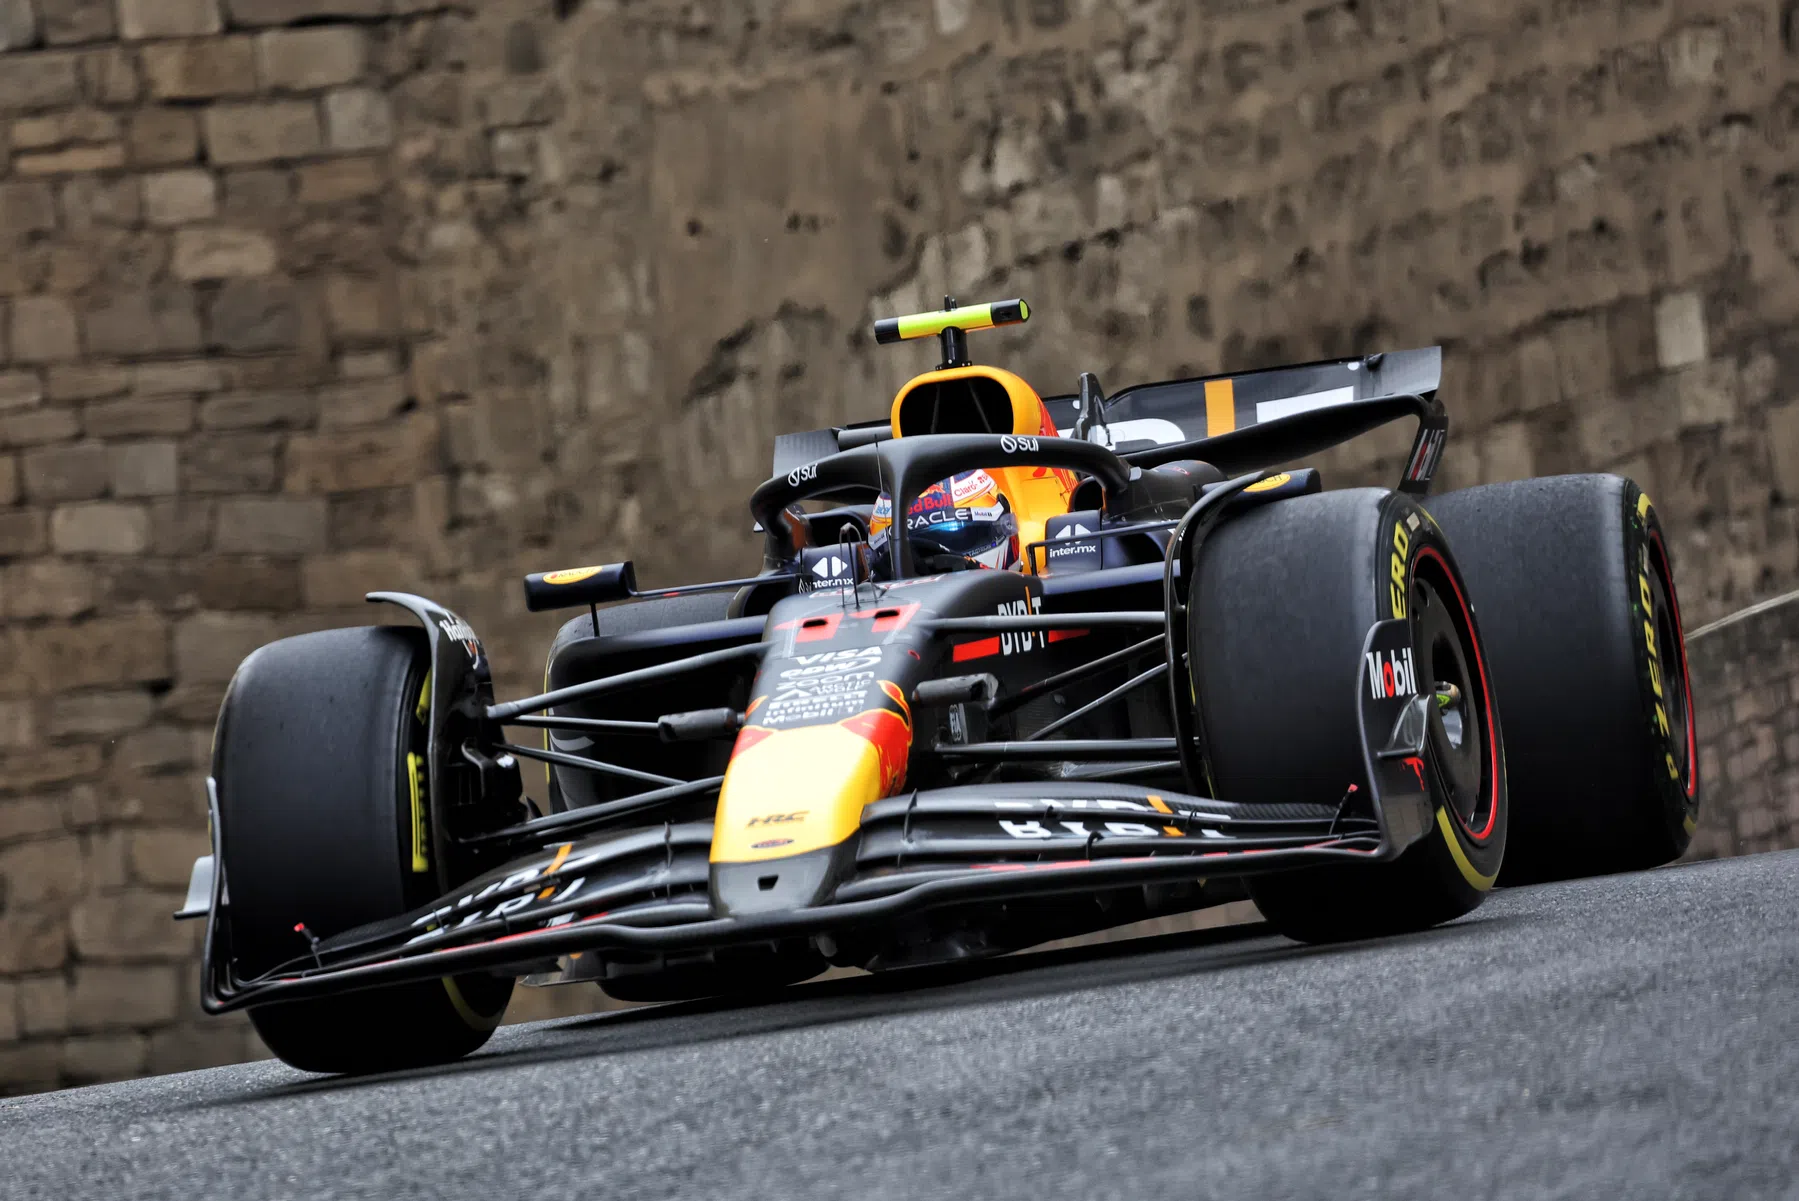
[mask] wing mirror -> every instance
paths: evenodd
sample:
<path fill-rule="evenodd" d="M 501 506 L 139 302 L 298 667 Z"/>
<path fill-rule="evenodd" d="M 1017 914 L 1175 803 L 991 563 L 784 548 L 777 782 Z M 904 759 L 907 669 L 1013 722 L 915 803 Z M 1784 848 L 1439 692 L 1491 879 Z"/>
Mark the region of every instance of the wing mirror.
<path fill-rule="evenodd" d="M 633 561 L 531 574 L 525 577 L 524 586 L 527 610 L 534 612 L 577 606 L 588 606 L 626 599 L 638 595 Z"/>

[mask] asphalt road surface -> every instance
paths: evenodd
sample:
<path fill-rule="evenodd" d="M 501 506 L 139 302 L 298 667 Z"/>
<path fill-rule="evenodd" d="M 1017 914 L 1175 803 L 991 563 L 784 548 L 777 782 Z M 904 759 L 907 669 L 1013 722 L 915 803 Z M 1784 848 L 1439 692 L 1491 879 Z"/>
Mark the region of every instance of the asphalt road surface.
<path fill-rule="evenodd" d="M 1011 958 L 970 977 L 852 978 L 798 988 L 780 1002 L 744 1008 L 691 1004 L 508 1028 L 481 1055 L 448 1069 L 344 1082 L 261 1063 L 0 1102 L 0 1196 L 41 1198 L 582 1198 L 876 1198 L 1423 1197 L 1799 1197 L 1799 852 L 1500 893 L 1469 919 L 1423 935 L 1324 950 L 1298 948 L 1255 927 Z"/>

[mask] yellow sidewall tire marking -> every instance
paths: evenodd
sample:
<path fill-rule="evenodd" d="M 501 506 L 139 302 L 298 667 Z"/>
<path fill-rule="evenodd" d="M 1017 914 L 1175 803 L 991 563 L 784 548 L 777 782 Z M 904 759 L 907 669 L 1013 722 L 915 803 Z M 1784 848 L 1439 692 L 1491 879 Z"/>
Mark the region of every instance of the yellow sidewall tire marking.
<path fill-rule="evenodd" d="M 1484 892 L 1492 889 L 1497 875 L 1483 875 L 1474 866 L 1461 846 L 1453 828 L 1446 809 L 1438 808 L 1436 814 L 1439 828 L 1453 860 L 1464 879 L 1475 889 Z"/>
<path fill-rule="evenodd" d="M 422 797 L 421 776 L 424 771 L 424 758 L 416 752 L 409 751 L 406 757 L 406 767 L 410 806 L 411 842 L 411 868 L 415 874 L 428 872 L 430 868 L 430 849 L 427 844 L 426 798 Z M 430 709 L 432 673 L 429 669 L 424 678 L 413 712 L 416 723 L 426 725 Z"/>
<path fill-rule="evenodd" d="M 423 798 L 420 777 L 423 759 L 415 752 L 410 752 L 407 757 L 412 824 L 412 868 L 415 873 L 429 871 L 428 849 L 424 844 Z M 497 1027 L 504 1010 L 484 1017 L 470 1005 L 454 978 L 446 977 L 440 980 L 453 1010 L 469 1029 L 477 1031 L 490 1031 Z M 427 671 L 414 711 L 415 719 L 423 725 L 427 720 L 430 706 L 432 673 Z"/>
<path fill-rule="evenodd" d="M 470 1029 L 480 1031 L 490 1031 L 497 1027 L 504 1010 L 485 1017 L 477 1013 L 464 996 L 454 978 L 446 977 L 441 980 L 453 1009 Z"/>
<path fill-rule="evenodd" d="M 424 801 L 421 795 L 421 757 L 415 752 L 409 752 L 406 759 L 410 800 L 411 836 L 411 868 L 414 873 L 424 873 L 430 870 L 427 828 L 424 812 Z"/>

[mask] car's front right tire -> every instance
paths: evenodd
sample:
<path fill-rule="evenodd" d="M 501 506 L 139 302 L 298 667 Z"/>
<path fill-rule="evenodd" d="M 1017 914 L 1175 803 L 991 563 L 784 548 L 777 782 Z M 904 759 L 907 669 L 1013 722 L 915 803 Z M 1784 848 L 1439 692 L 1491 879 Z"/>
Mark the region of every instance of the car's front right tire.
<path fill-rule="evenodd" d="M 215 735 L 213 771 L 219 794 L 221 852 L 228 899 L 224 912 L 233 970 L 243 979 L 306 956 L 311 941 L 404 913 L 438 898 L 450 883 L 420 829 L 426 825 L 415 807 L 430 803 L 423 768 L 428 654 L 422 631 L 392 627 L 363 627 L 301 635 L 264 646 L 243 661 L 228 690 Z M 322 1073 L 361 1073 L 445 1062 L 468 1054 L 485 1042 L 505 1011 L 514 981 L 483 973 L 252 1007 L 249 1019 L 270 1051 L 295 1068 Z"/>

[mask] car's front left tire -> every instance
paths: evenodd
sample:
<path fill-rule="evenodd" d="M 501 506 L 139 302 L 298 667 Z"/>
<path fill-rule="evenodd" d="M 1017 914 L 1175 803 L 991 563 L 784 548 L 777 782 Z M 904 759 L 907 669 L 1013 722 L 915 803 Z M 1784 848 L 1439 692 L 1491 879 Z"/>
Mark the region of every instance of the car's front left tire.
<path fill-rule="evenodd" d="M 1188 609 L 1195 707 L 1208 749 L 1215 796 L 1230 801 L 1338 803 L 1365 779 L 1358 714 L 1363 646 L 1371 625 L 1400 618 L 1409 622 L 1418 690 L 1433 689 L 1442 701 L 1430 718 L 1431 757 L 1443 770 L 1431 773 L 1432 826 L 1394 862 L 1323 867 L 1249 877 L 1250 896 L 1277 931 L 1304 942 L 1328 942 L 1418 930 L 1459 917 L 1475 908 L 1493 885 L 1506 849 L 1508 801 L 1502 734 L 1483 646 L 1456 560 L 1428 515 L 1405 495 L 1374 488 L 1307 495 L 1266 505 L 1227 520 L 1201 546 Z"/>
<path fill-rule="evenodd" d="M 363 627 L 302 635 L 266 645 L 244 660 L 229 687 L 215 735 L 213 771 L 219 794 L 221 854 L 228 898 L 223 914 L 234 973 L 245 979 L 307 955 L 311 941 L 404 913 L 439 897 L 449 884 L 415 807 L 430 804 L 423 776 L 428 651 L 421 631 L 393 627 Z M 295 1068 L 323 1073 L 362 1073 L 446 1062 L 470 1053 L 485 1042 L 505 1011 L 514 983 L 510 978 L 473 974 L 251 1008 L 250 1020 L 269 1050 Z"/>

